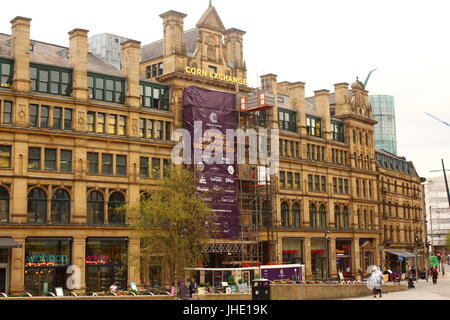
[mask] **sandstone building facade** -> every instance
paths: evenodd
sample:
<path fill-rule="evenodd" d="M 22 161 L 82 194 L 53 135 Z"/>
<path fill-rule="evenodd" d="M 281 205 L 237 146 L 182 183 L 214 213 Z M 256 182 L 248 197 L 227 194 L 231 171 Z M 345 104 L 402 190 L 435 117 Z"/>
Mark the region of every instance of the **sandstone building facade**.
<path fill-rule="evenodd" d="M 31 19 L 19 17 L 12 20 L 12 35 L 0 34 L 0 269 L 0 290 L 12 294 L 27 291 L 37 295 L 65 286 L 67 267 L 75 264 L 81 271 L 81 292 L 103 291 L 114 281 L 124 290 L 132 283 L 150 284 L 151 264 L 143 270 L 131 257 L 139 254 L 140 242 L 129 230 L 127 217 L 113 209 L 121 205 L 137 203 L 142 195 L 157 187 L 165 166 L 169 164 L 174 143 L 171 139 L 172 130 L 183 127 L 181 103 L 184 88 L 194 85 L 213 90 L 233 93 L 250 100 L 262 92 L 272 103 L 264 109 L 270 114 L 270 129 L 280 129 L 280 172 L 271 178 L 271 192 L 266 192 L 255 209 L 249 209 L 254 236 L 236 241 L 211 240 L 209 266 L 218 267 L 243 265 L 242 259 L 228 260 L 246 244 L 258 244 L 256 259 L 261 263 L 305 263 L 307 279 L 335 278 L 340 270 L 347 278 L 372 265 L 383 265 L 384 255 L 381 246 L 412 252 L 412 237 L 424 237 L 423 227 L 414 218 L 422 218 L 420 179 L 414 171 L 402 172 L 380 166 L 373 142 L 373 122 L 367 92 L 361 82 L 336 84 L 334 94 L 326 90 L 315 91 L 315 97 L 305 97 L 305 83 L 278 82 L 276 74 L 263 76 L 261 89 L 248 88 L 243 51 L 244 31 L 225 28 L 215 8 L 210 5 L 193 30 L 184 31 L 184 14 L 174 11 L 162 14 L 163 40 L 143 46 L 137 41 L 129 40 L 121 44 L 121 70 L 117 69 L 88 53 L 88 30 L 76 29 L 69 33 L 69 49 L 29 39 Z M 398 195 L 382 191 L 394 181 L 407 185 L 408 192 L 397 205 L 406 205 L 414 215 L 384 216 L 385 211 Z M 399 227 L 403 231 L 402 242 L 385 234 Z"/>

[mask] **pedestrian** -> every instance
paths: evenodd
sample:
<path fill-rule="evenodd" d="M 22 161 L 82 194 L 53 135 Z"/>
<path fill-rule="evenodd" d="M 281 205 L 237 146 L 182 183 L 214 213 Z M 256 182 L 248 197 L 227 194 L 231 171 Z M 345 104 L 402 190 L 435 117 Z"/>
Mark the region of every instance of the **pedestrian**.
<path fill-rule="evenodd" d="M 417 281 L 417 272 L 415 267 L 414 265 L 411 269 L 412 274 L 414 281 Z"/>
<path fill-rule="evenodd" d="M 372 274 L 368 280 L 368 284 L 373 287 L 373 293 L 375 299 L 379 293 L 379 298 L 382 298 L 382 287 L 384 280 L 384 278 L 381 272 L 381 270 L 380 272 L 376 266 L 372 270 Z"/>
<path fill-rule="evenodd" d="M 414 280 L 414 275 L 412 269 L 413 271 L 412 267 L 406 274 L 406 278 L 408 283 L 408 289 L 415 289 Z"/>
<path fill-rule="evenodd" d="M 192 296 L 195 292 L 196 294 L 196 288 L 197 286 L 195 281 L 191 280 L 190 282 L 189 289 L 190 298 L 192 299 Z"/>
<path fill-rule="evenodd" d="M 445 268 L 443 263 L 442 266 L 442 277 L 445 278 Z"/>
<path fill-rule="evenodd" d="M 438 272 L 436 268 L 434 266 L 431 271 L 432 278 L 433 280 L 433 284 L 437 284 L 438 276 Z"/>
<path fill-rule="evenodd" d="M 116 292 L 118 287 L 117 287 L 115 282 L 113 282 L 109 289 L 109 291 L 113 294 L 117 293 Z"/>

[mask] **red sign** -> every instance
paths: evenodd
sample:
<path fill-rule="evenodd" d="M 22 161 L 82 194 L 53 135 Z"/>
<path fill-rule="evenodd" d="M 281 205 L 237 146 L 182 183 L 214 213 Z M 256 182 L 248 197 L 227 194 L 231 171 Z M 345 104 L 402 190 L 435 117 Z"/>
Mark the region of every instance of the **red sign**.
<path fill-rule="evenodd" d="M 248 98 L 246 97 L 242 97 L 240 100 L 240 107 L 241 111 L 246 111 L 248 107 Z"/>
<path fill-rule="evenodd" d="M 321 254 L 325 253 L 325 250 L 311 250 L 311 254 Z"/>

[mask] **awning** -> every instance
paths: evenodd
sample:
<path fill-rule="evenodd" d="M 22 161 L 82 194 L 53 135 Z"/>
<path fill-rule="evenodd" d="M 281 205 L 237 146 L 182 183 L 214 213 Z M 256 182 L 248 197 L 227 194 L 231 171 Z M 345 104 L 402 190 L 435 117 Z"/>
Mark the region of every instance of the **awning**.
<path fill-rule="evenodd" d="M 386 253 L 387 253 L 398 256 L 406 258 L 416 258 L 416 255 L 412 253 L 406 252 L 389 251 L 386 251 Z"/>
<path fill-rule="evenodd" d="M 10 238 L 0 238 L 0 249 L 8 249 L 17 248 L 21 248 L 21 245 L 12 239 Z"/>

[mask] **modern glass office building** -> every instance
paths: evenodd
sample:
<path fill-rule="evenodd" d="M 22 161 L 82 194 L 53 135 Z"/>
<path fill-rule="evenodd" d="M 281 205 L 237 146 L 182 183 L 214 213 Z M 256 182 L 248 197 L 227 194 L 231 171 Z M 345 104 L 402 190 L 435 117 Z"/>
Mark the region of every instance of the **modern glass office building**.
<path fill-rule="evenodd" d="M 369 100 L 372 106 L 372 112 L 374 121 L 375 120 L 379 122 L 375 127 L 375 132 L 374 136 L 376 149 L 382 149 L 391 153 L 397 156 L 397 142 L 396 129 L 395 106 L 395 102 L 394 97 L 381 95 L 377 95 L 375 96 L 370 96 Z"/>

